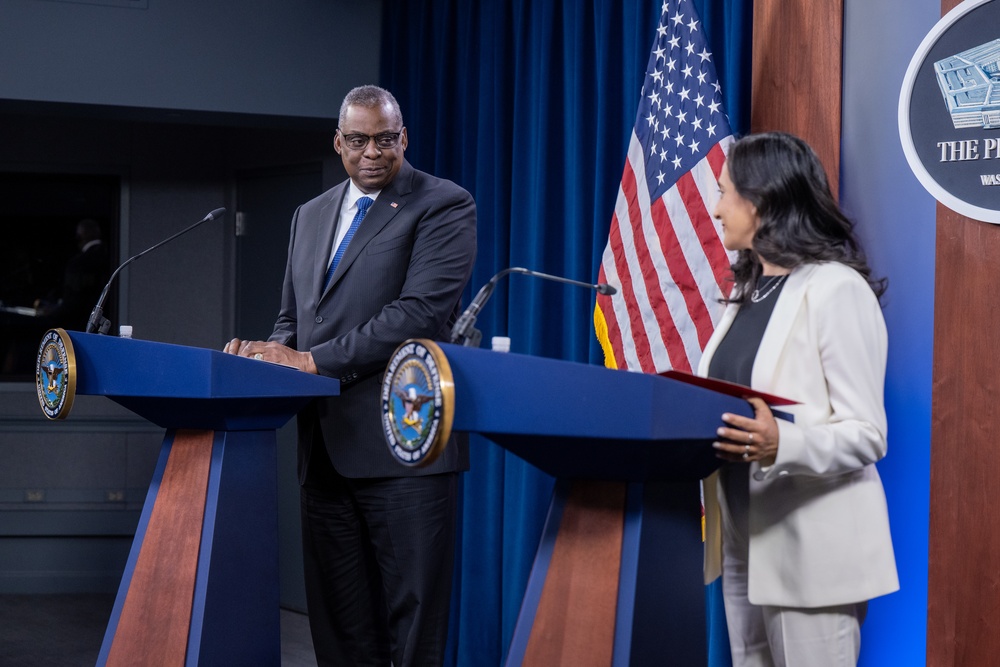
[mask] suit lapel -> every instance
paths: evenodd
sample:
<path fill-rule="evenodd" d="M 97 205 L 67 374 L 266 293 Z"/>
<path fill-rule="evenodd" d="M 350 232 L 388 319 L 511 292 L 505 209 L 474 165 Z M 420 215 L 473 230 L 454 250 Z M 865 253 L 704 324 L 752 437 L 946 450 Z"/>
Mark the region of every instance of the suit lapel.
<path fill-rule="evenodd" d="M 348 246 L 336 269 L 324 296 L 332 290 L 347 270 L 364 251 L 370 242 L 404 207 L 411 188 L 413 170 L 405 160 L 394 181 L 383 189 L 365 216 Z M 320 280 L 320 288 L 325 274 Z M 346 192 L 347 186 L 345 182 L 344 187 Z M 332 246 L 332 233 L 330 243 Z"/>
<path fill-rule="evenodd" d="M 753 365 L 751 386 L 757 390 L 767 391 L 773 389 L 773 377 L 778 365 L 778 361 L 795 323 L 797 314 L 804 301 L 808 279 L 816 269 L 817 264 L 809 264 L 798 267 L 792 271 L 779 295 L 763 336 Z"/>

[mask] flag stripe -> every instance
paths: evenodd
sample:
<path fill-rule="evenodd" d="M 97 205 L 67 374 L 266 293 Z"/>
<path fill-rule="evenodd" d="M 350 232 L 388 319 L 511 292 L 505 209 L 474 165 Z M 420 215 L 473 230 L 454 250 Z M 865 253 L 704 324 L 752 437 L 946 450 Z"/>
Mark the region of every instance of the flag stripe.
<path fill-rule="evenodd" d="M 707 158 L 712 170 L 713 177 L 718 180 L 728 152 L 728 147 L 732 142 L 732 137 L 725 137 L 718 143 L 711 148 L 707 155 Z"/>
<path fill-rule="evenodd" d="M 697 192 L 690 191 L 684 198 L 690 211 L 698 211 L 698 219 L 694 226 L 708 262 L 714 274 L 715 281 L 720 291 L 728 295 L 731 284 L 729 277 L 730 258 L 722 244 L 721 230 L 714 222 L 711 215 L 719 197 L 718 178 L 725 158 L 718 143 L 701 162 L 688 174 L 691 184 L 697 188 Z M 714 162 L 716 153 L 721 156 L 721 160 Z"/>
<path fill-rule="evenodd" d="M 618 348 L 621 354 L 616 359 L 616 367 L 632 369 L 640 368 L 635 340 L 632 334 L 632 325 L 629 319 L 629 311 L 638 308 L 631 286 L 631 278 L 628 272 L 630 263 L 626 255 L 626 250 L 618 215 L 613 213 L 609 244 L 606 249 L 603 265 L 608 282 L 618 288 L 618 295 L 611 301 L 611 310 L 604 312 L 608 323 L 615 322 L 614 328 L 609 325 L 609 331 L 618 330 L 620 338 L 612 348 Z M 618 204 L 623 206 L 624 194 L 619 190 Z"/>
<path fill-rule="evenodd" d="M 641 309 L 635 305 L 631 307 L 615 308 L 614 313 L 623 334 L 622 340 L 630 342 L 632 355 L 626 354 L 624 368 L 638 369 L 644 372 L 654 372 L 656 368 L 652 365 L 648 339 L 645 337 Z M 611 237 L 621 251 L 616 253 L 614 267 L 624 269 L 619 276 L 623 305 L 638 303 L 634 288 L 634 281 L 630 270 L 638 264 L 625 258 L 625 246 L 622 240 L 623 226 L 619 223 L 615 215 L 616 224 L 612 230 L 619 232 Z M 626 330 L 630 335 L 625 339 Z"/>
<path fill-rule="evenodd" d="M 695 329 L 698 345 L 695 354 L 703 348 L 711 334 L 713 328 L 711 318 L 692 269 L 692 265 L 687 260 L 682 249 L 680 241 L 661 198 L 652 205 L 652 216 L 657 227 L 660 231 L 660 238 L 669 271 L 677 290 L 683 298 L 689 318 Z M 683 365 L 673 364 L 674 368 L 681 370 L 690 370 L 687 353 Z M 685 176 L 678 183 L 679 190 L 683 191 L 682 183 L 688 180 Z M 689 213 L 692 208 L 686 207 Z"/>
<path fill-rule="evenodd" d="M 661 288 L 662 282 L 655 263 L 666 268 L 662 257 L 654 258 L 653 253 L 661 251 L 656 234 L 650 240 L 645 234 L 653 227 L 643 218 L 648 218 L 650 209 L 645 190 L 639 188 L 632 167 L 642 168 L 642 162 L 635 164 L 630 160 L 626 165 L 621 185 L 630 203 L 628 213 L 632 226 L 634 245 L 636 249 L 636 261 L 646 297 L 645 301 L 650 307 L 638 311 L 645 326 L 644 331 L 653 358 L 651 371 L 643 367 L 644 372 L 655 372 L 664 356 L 672 368 L 682 368 L 687 362 L 683 342 L 666 301 L 666 295 Z M 633 147 L 638 147 L 637 142 L 633 142 Z"/>

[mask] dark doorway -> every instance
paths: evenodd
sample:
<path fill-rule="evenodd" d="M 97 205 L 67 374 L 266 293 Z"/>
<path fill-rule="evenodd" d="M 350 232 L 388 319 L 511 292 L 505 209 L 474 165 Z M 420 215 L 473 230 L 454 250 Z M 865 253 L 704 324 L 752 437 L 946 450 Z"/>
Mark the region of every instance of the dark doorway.
<path fill-rule="evenodd" d="M 121 178 L 117 175 L 15 173 L 0 171 L 0 233 L 4 241 L 0 245 L 0 381 L 32 381 L 34 376 L 35 353 L 42 334 L 49 328 L 58 327 L 82 331 L 117 258 Z M 108 303 L 105 309 L 114 320 L 114 303 Z M 100 239 L 92 244 L 94 235 Z"/>
<path fill-rule="evenodd" d="M 322 168 L 319 164 L 279 170 L 275 169 L 240 173 L 237 178 L 237 269 L 236 330 L 242 338 L 266 339 L 272 331 L 280 303 L 282 281 L 284 274 L 291 218 L 297 206 L 322 193 Z"/>

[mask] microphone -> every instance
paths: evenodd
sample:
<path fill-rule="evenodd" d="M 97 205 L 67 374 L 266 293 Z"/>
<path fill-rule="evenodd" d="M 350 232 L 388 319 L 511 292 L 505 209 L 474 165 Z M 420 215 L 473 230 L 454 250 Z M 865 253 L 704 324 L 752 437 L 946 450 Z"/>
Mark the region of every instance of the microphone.
<path fill-rule="evenodd" d="M 539 272 L 520 267 L 509 267 L 495 274 L 480 290 L 453 326 L 450 338 L 451 343 L 461 342 L 464 346 L 479 347 L 483 333 L 474 327 L 478 314 L 492 294 L 499 279 L 510 273 L 517 273 L 596 290 L 600 294 L 609 296 L 616 294 L 617 290 L 609 284 L 603 283 L 593 284 Z"/>
<path fill-rule="evenodd" d="M 119 272 L 135 260 L 188 232 L 208 221 L 218 219 L 226 213 L 226 208 L 217 208 L 209 213 L 202 219 L 177 233 L 147 249 L 129 258 L 114 271 L 102 292 L 97 303 L 90 316 L 86 329 L 86 333 L 95 333 L 106 334 L 110 327 L 110 321 L 103 316 L 103 305 L 110 287 Z"/>

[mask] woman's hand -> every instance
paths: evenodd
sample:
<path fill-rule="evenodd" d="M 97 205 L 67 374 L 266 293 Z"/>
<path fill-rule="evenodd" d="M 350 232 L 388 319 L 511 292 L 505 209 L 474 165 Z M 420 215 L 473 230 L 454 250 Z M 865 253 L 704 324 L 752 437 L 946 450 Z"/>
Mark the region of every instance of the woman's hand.
<path fill-rule="evenodd" d="M 754 397 L 747 399 L 756 412 L 753 419 L 729 413 L 722 414 L 722 419 L 729 427 L 720 427 L 717 432 L 718 436 L 724 440 L 715 442 L 713 446 L 717 451 L 716 456 L 731 462 L 750 461 L 757 461 L 763 466 L 770 466 L 776 461 L 779 441 L 779 428 L 771 410 L 761 398 Z"/>

